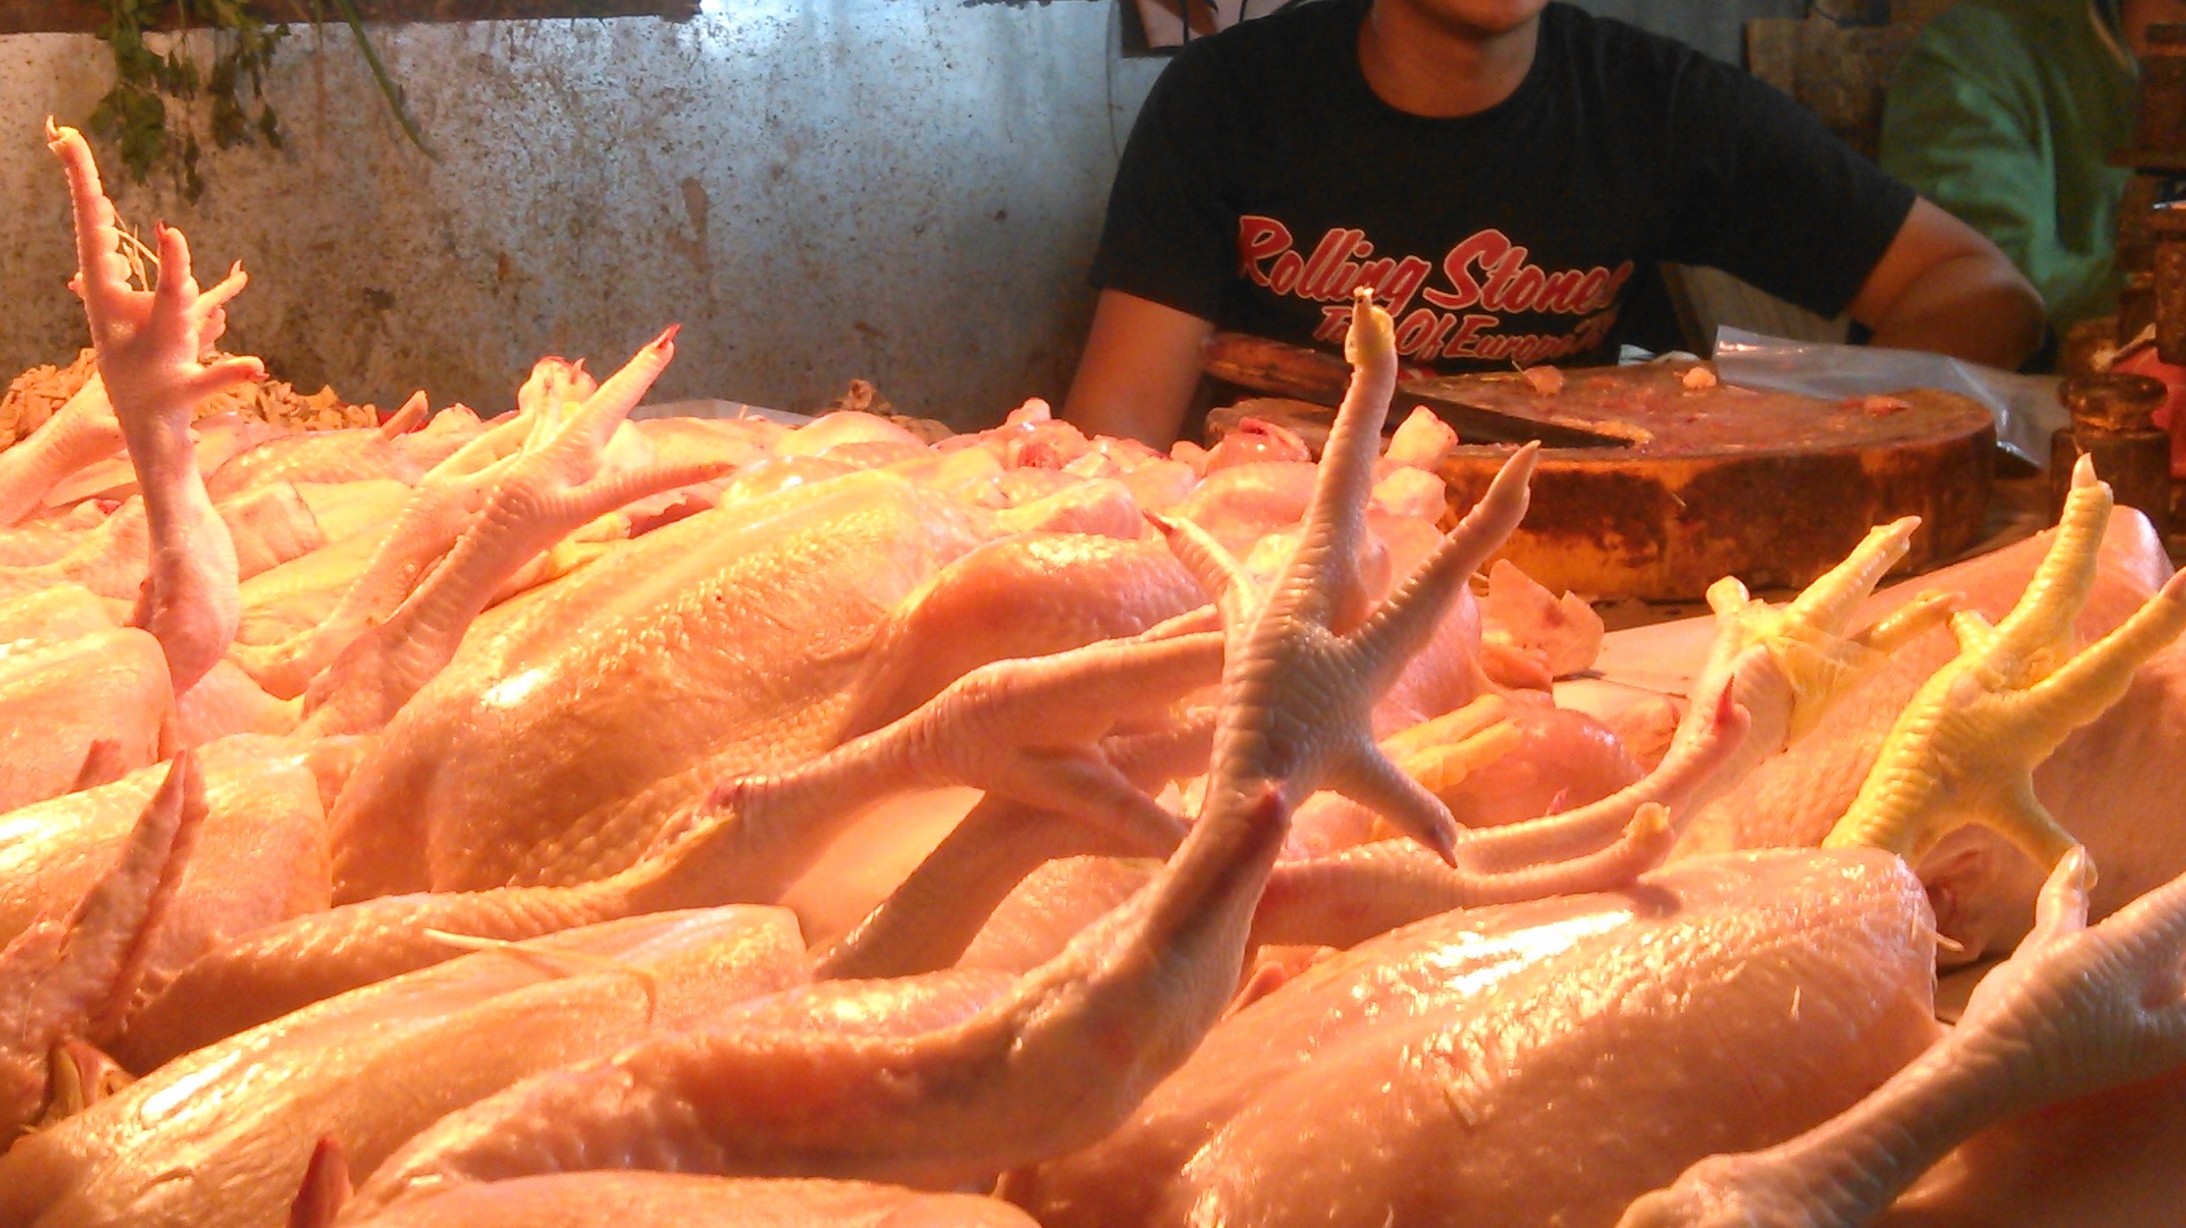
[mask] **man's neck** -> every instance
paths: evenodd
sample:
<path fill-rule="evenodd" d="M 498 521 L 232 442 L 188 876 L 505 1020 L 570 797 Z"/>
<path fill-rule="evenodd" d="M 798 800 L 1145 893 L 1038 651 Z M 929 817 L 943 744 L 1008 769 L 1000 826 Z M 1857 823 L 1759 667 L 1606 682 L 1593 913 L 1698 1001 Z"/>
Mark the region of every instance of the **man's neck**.
<path fill-rule="evenodd" d="M 1444 118 L 1478 114 L 1506 100 L 1524 80 L 1535 54 L 1539 25 L 1538 11 L 1509 29 L 1482 29 L 1437 16 L 1415 0 L 1375 0 L 1361 26 L 1358 49 L 1362 71 L 1375 94 L 1395 109 L 1420 116 Z"/>

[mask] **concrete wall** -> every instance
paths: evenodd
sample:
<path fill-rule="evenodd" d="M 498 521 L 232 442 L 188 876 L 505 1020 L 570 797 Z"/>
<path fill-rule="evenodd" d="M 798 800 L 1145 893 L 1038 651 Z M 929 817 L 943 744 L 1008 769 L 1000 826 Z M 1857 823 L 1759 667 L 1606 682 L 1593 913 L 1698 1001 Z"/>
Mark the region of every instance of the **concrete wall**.
<path fill-rule="evenodd" d="M 380 27 L 375 40 L 440 155 L 430 160 L 404 143 L 346 37 L 300 35 L 282 52 L 270 93 L 284 120 L 286 148 L 227 151 L 209 158 L 207 195 L 187 206 L 163 183 L 113 185 L 125 218 L 182 226 L 207 271 L 242 258 L 255 281 L 232 311 L 232 342 L 308 388 L 329 380 L 348 397 L 392 404 L 414 386 L 491 411 L 505 407 L 533 358 L 552 351 L 608 368 L 671 321 L 685 327 L 660 399 L 712 396 L 793 409 L 819 406 L 862 375 L 903 409 L 969 426 L 991 421 L 1026 395 L 1061 396 L 1091 307 L 1084 277 L 1116 153 L 1162 58 L 1120 55 L 1122 12 L 1113 0 L 710 0 L 703 16 L 682 26 L 648 19 Z M 81 123 L 109 81 L 104 47 L 85 35 L 0 38 L 0 375 L 72 354 L 84 340 L 80 313 L 61 285 L 73 265 L 61 178 L 38 138 L 42 116 Z M 1667 30 L 1729 59 L 1744 16 L 1800 9 L 1793 0 L 1698 5 L 1661 0 L 1590 0 L 1587 6 Z"/>

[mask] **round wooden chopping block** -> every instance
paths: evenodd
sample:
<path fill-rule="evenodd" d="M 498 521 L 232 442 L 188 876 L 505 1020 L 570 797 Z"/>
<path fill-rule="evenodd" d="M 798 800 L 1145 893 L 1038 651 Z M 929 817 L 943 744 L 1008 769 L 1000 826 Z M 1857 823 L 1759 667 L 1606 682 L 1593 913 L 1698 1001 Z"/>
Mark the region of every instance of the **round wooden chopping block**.
<path fill-rule="evenodd" d="M 1754 589 L 1803 586 L 1839 561 L 1872 527 L 1909 514 L 1923 517 L 1902 570 L 1915 570 L 1944 561 L 1980 540 L 1989 500 L 1995 448 L 1994 422 L 1986 409 L 1962 397 L 1926 390 L 1842 402 L 1721 388 L 1679 402 L 1684 412 L 1634 413 L 1631 406 L 1602 406 L 1605 417 L 1644 425 L 1651 437 L 1633 448 L 1544 449 L 1532 483 L 1531 510 L 1502 554 L 1542 584 L 1591 596 L 1691 601 L 1718 578 L 1734 574 Z M 1473 504 L 1512 449 L 1498 445 L 1461 447 L 1442 467 L 1454 516 Z"/>

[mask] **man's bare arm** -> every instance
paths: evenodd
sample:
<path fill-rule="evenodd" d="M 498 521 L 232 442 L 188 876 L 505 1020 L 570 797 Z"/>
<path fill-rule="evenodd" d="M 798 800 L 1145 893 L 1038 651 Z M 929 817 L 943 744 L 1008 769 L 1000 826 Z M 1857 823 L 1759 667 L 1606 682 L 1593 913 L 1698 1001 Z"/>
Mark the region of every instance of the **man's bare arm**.
<path fill-rule="evenodd" d="M 1992 242 L 1933 203 L 1920 199 L 1848 308 L 1852 317 L 1872 330 L 1872 345 L 1930 351 L 2006 369 L 2016 368 L 2041 342 L 2046 313 L 2038 293 Z"/>
<path fill-rule="evenodd" d="M 1212 322 L 1120 291 L 1101 290 L 1094 320 L 1064 407 L 1064 417 L 1089 434 L 1129 437 L 1165 448 L 1176 439 L 1201 374 L 1204 344 L 1213 331 Z"/>

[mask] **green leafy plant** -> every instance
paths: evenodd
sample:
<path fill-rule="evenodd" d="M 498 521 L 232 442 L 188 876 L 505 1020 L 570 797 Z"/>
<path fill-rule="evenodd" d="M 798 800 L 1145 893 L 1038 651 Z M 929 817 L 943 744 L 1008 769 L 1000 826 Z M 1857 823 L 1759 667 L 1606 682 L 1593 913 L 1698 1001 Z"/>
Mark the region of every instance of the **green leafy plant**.
<path fill-rule="evenodd" d="M 290 33 L 286 26 L 266 23 L 245 0 L 99 0 L 109 16 L 97 35 L 112 48 L 117 80 L 89 117 L 90 129 L 117 142 L 123 166 L 137 182 L 145 182 L 156 169 L 167 168 L 185 199 L 196 201 L 206 187 L 202 170 L 206 139 L 219 149 L 261 143 L 279 149 L 283 139 L 277 113 L 264 94 L 265 76 L 277 47 Z M 363 53 L 376 83 L 408 138 L 422 150 L 431 153 L 397 86 L 369 40 L 353 0 L 333 0 Z M 211 32 L 210 60 L 200 59 L 192 40 L 176 37 L 157 50 L 145 40 L 148 31 L 195 27 Z"/>

